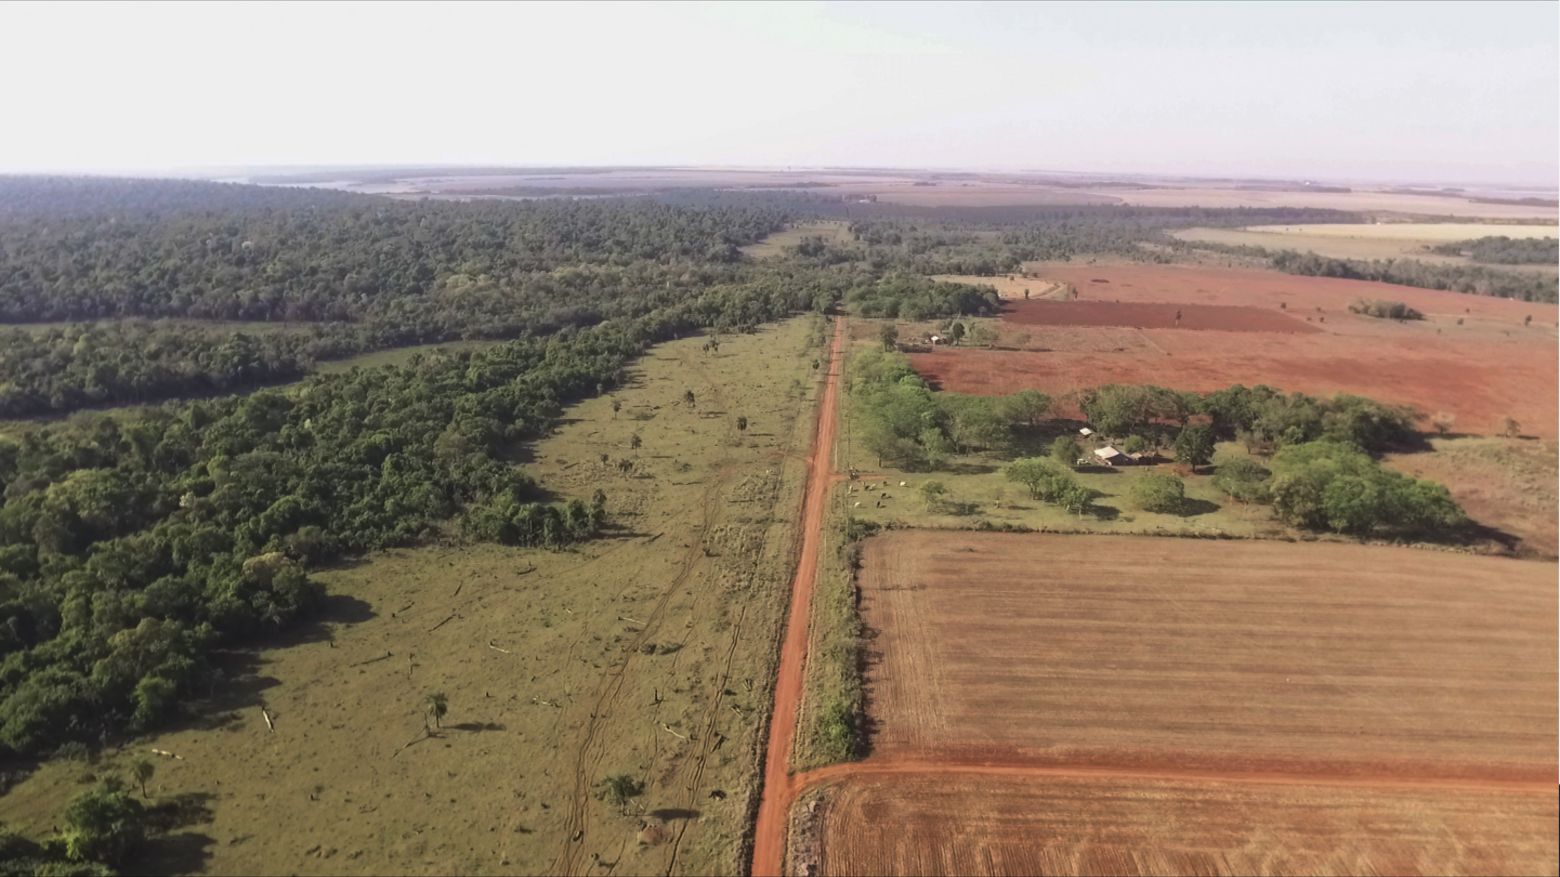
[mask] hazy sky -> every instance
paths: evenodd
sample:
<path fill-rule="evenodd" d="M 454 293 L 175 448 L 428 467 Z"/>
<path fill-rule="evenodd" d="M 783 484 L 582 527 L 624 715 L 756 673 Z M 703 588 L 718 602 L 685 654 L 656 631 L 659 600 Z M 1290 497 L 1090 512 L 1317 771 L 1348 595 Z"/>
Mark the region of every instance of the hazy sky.
<path fill-rule="evenodd" d="M 935 5 L 931 4 L 521 5 L 317 4 L 25 5 L 0 3 L 1 170 L 163 170 L 196 166 L 410 163 L 840 165 L 1023 168 L 1556 184 L 1560 133 L 1560 4 L 1546 3 Z"/>

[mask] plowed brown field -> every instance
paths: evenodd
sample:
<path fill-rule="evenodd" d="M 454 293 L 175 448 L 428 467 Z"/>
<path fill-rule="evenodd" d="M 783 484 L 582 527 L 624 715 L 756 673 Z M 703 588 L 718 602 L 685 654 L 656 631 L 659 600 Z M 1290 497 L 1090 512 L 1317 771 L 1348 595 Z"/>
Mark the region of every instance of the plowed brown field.
<path fill-rule="evenodd" d="M 902 532 L 869 540 L 860 576 L 862 616 L 872 638 L 867 676 L 873 755 L 863 764 L 822 771 L 811 780 L 833 790 L 819 835 L 822 873 L 1555 872 L 1556 596 L 1553 564 L 1371 546 L 1182 540 L 1135 537 Z"/>
<path fill-rule="evenodd" d="M 1456 432 L 1498 434 L 1506 417 L 1517 419 L 1523 433 L 1552 439 L 1559 435 L 1556 306 L 1365 282 L 1189 265 L 1029 265 L 1044 280 L 1073 284 L 1081 297 L 1073 303 L 1031 302 L 1013 306 L 1008 315 L 1029 336 L 1021 351 L 945 349 L 911 355 L 913 367 L 946 390 L 980 394 L 1002 394 L 1029 387 L 1057 395 L 1110 383 L 1153 383 L 1177 389 L 1207 391 L 1235 384 L 1260 384 L 1318 395 L 1352 393 L 1417 408 L 1426 417 L 1443 411 L 1454 417 Z M 1227 307 L 1239 313 L 1263 313 L 1276 327 L 1301 326 L 1300 330 L 1252 332 L 1262 327 L 1250 321 L 1239 335 L 1185 330 L 1240 327 L 1195 324 L 1197 306 Z M 1027 315 L 1069 305 L 1116 313 L 1116 325 L 1146 328 L 1105 328 L 1104 324 L 1032 325 Z M 1361 297 L 1404 301 L 1428 315 L 1426 320 L 1402 323 L 1347 313 L 1348 304 Z M 1159 328 L 1164 320 L 1134 322 L 1121 316 L 1147 303 L 1185 311 L 1180 328 Z"/>
<path fill-rule="evenodd" d="M 1554 873 L 1556 813 L 1553 792 L 1518 795 L 1460 790 L 1454 794 L 1405 788 L 1367 790 L 1208 782 L 920 775 L 854 777 L 831 788 L 822 811 L 821 874 L 831 875 L 934 874 L 1080 874 L 1141 875 Z"/>
<path fill-rule="evenodd" d="M 1029 300 L 1010 304 L 1004 317 L 1007 321 L 1025 325 L 1082 326 L 1107 326 L 1149 328 L 1168 328 L 1257 332 L 1315 333 L 1322 331 L 1318 326 L 1273 310 L 1251 307 L 1220 305 L 1200 305 L 1145 302 L 1069 301 Z"/>

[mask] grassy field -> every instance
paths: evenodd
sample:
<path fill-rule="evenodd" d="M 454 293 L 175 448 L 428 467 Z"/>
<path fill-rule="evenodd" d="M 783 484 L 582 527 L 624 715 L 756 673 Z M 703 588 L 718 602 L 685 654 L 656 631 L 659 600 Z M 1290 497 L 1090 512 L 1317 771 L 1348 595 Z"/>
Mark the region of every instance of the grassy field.
<path fill-rule="evenodd" d="M 187 726 L 104 753 L 97 767 L 62 760 L 43 765 L 0 797 L 0 821 L 37 837 L 47 834 L 65 802 L 96 772 L 113 771 L 153 747 L 181 756 L 160 759 L 150 790 L 159 801 L 188 795 L 209 810 L 209 817 L 158 843 L 143 864 L 148 871 L 184 873 L 600 873 L 605 862 L 621 873 L 738 872 L 753 805 L 778 626 L 792 560 L 794 531 L 815 386 L 809 363 L 822 335 L 812 320 L 796 320 L 753 335 L 728 336 L 712 355 L 697 337 L 657 347 L 636 365 L 628 388 L 573 407 L 558 432 L 534 446 L 528 469 L 558 498 L 588 497 L 601 488 L 616 533 L 568 552 L 454 545 L 390 551 L 320 575 L 332 595 L 325 615 L 283 647 L 232 656 L 231 681 Z M 446 694 L 450 708 L 441 732 L 424 736 L 424 699 L 433 691 Z M 602 780 L 622 774 L 640 792 L 619 805 L 604 798 Z"/>
<path fill-rule="evenodd" d="M 830 242 L 845 243 L 855 240 L 847 223 L 839 220 L 816 220 L 794 224 L 783 230 L 770 235 L 762 241 L 742 248 L 742 252 L 752 258 L 769 258 L 785 255 L 788 249 L 796 246 L 807 238 L 820 237 Z"/>
<path fill-rule="evenodd" d="M 408 364 L 416 355 L 427 355 L 435 352 L 454 353 L 484 349 L 504 342 L 489 340 L 469 340 L 461 341 L 390 348 L 361 354 L 343 359 L 319 362 L 314 371 L 319 374 L 342 373 L 358 367 L 368 368 L 391 365 L 398 366 Z"/>
<path fill-rule="evenodd" d="M 1511 439 L 1500 437 L 1457 436 L 1432 438 L 1430 452 L 1387 455 L 1386 465 L 1417 477 L 1428 478 L 1445 484 L 1473 520 L 1515 537 L 1517 552 L 1550 559 L 1560 554 L 1560 536 L 1557 532 L 1557 518 L 1560 514 L 1557 486 L 1560 482 L 1560 449 L 1554 441 Z"/>
<path fill-rule="evenodd" d="M 1172 232 L 1173 236 L 1186 241 L 1316 253 L 1326 257 L 1363 260 L 1408 258 L 1442 264 L 1475 264 L 1466 257 L 1433 253 L 1428 248 L 1447 243 L 1497 235 L 1519 238 L 1556 237 L 1560 232 L 1555 225 L 1498 225 L 1471 223 L 1383 223 L 1379 224 L 1321 224 L 1286 226 L 1255 226 L 1247 228 L 1193 228 Z M 1554 272 L 1554 265 L 1490 265 L 1500 270 L 1541 271 Z"/>

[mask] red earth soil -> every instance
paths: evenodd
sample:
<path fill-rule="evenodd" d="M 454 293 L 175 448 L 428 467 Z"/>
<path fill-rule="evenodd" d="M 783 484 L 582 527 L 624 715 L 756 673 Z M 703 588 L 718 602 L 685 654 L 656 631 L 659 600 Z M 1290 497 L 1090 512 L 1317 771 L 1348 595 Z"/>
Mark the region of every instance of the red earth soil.
<path fill-rule="evenodd" d="M 1281 303 L 1296 314 L 1319 307 L 1330 313 L 1345 310 L 1348 304 L 1360 298 L 1402 301 L 1429 315 L 1473 316 L 1519 326 L 1528 314 L 1537 323 L 1554 328 L 1558 312 L 1555 305 L 1365 281 L 1291 275 L 1273 271 L 1206 266 L 1139 263 L 1109 264 L 1031 263 L 1025 271 L 1043 279 L 1071 284 L 1077 291 L 1079 301 L 1164 302 L 1186 304 L 1233 305 L 1278 308 Z"/>
<path fill-rule="evenodd" d="M 1034 387 L 1055 396 L 1110 383 L 1151 383 L 1183 390 L 1209 391 L 1235 384 L 1261 384 L 1323 396 L 1346 392 L 1413 407 L 1427 417 L 1443 412 L 1454 417 L 1454 432 L 1497 434 L 1508 416 L 1517 420 L 1521 433 L 1555 439 L 1560 415 L 1555 306 L 1375 283 L 1200 266 L 1068 264 L 1031 267 L 1045 279 L 1074 283 L 1081 299 L 1074 305 L 1157 302 L 1184 310 L 1193 305 L 1238 305 L 1274 308 L 1273 316 L 1318 332 L 1193 332 L 1174 329 L 1036 325 L 1015 321 L 1028 337 L 1019 351 L 948 349 L 910 355 L 915 369 L 944 389 L 989 396 Z M 1361 297 L 1403 301 L 1427 314 L 1422 321 L 1397 322 L 1348 313 L 1346 306 Z M 1013 316 L 1048 303 L 1033 302 Z"/>
<path fill-rule="evenodd" d="M 831 485 L 832 451 L 837 424 L 837 402 L 842 352 L 847 334 L 843 317 L 836 324 L 806 482 L 801 526 L 801 543 L 777 674 L 774 705 L 771 715 L 761 798 L 755 826 L 752 875 L 765 877 L 782 873 L 789 813 L 798 788 L 788 768 L 804 681 L 810 602 L 816 579 L 824 514 Z"/>
<path fill-rule="evenodd" d="M 1252 332 L 1257 331 L 1303 333 L 1322 332 L 1318 326 L 1273 310 L 1252 307 L 1141 302 L 1057 301 L 1030 300 L 1010 304 L 1003 314 L 1004 321 L 1024 325 L 1079 326 L 1106 326 Z"/>

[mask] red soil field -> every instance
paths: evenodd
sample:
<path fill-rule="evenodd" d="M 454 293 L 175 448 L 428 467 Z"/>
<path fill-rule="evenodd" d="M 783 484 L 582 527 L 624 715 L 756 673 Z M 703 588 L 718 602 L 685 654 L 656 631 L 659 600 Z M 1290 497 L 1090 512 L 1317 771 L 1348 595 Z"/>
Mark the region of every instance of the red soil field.
<path fill-rule="evenodd" d="M 1518 326 L 1529 313 L 1537 323 L 1554 329 L 1558 310 L 1554 304 L 1538 304 L 1500 298 L 1365 281 L 1295 275 L 1263 270 L 1191 265 L 1171 265 L 1152 263 L 1089 264 L 1067 263 L 1031 263 L 1025 266 L 1026 273 L 1051 281 L 1073 284 L 1081 301 L 1163 302 L 1189 304 L 1234 305 L 1277 308 L 1281 304 L 1300 315 L 1319 306 L 1328 312 L 1342 311 L 1358 297 L 1401 301 L 1429 315 L 1474 316 Z"/>
<path fill-rule="evenodd" d="M 1317 326 L 1272 310 L 1237 306 L 1153 303 L 1149 302 L 1057 301 L 1030 300 L 1010 304 L 1004 312 L 1004 321 L 1023 325 L 1076 326 L 1104 326 L 1206 330 L 1312 333 L 1323 331 Z"/>
<path fill-rule="evenodd" d="M 1242 305 L 1241 311 L 1272 307 L 1272 317 L 1319 331 L 1214 333 L 1170 328 L 1144 329 L 1016 324 L 1010 328 L 1030 336 L 1019 351 L 944 349 L 911 355 L 913 367 L 944 390 L 991 395 L 1032 387 L 1056 396 L 1109 383 L 1151 383 L 1183 390 L 1210 391 L 1234 384 L 1261 384 L 1323 396 L 1348 392 L 1415 408 L 1426 418 L 1442 411 L 1455 417 L 1454 431 L 1486 435 L 1500 433 L 1505 417 L 1517 419 L 1523 433 L 1551 439 L 1560 436 L 1560 417 L 1555 306 L 1365 282 L 1199 266 L 1031 265 L 1043 278 L 1073 283 L 1082 297 L 1074 303 L 1030 302 L 1009 316 L 1034 313 L 1042 306 L 1159 302 L 1171 307 Z M 1348 313 L 1346 305 L 1361 297 L 1404 301 L 1428 315 L 1426 320 L 1400 323 Z"/>
<path fill-rule="evenodd" d="M 1554 564 L 1438 551 L 1344 544 L 1198 540 L 1106 535 L 988 534 L 905 530 L 870 539 L 864 546 L 859 605 L 872 642 L 866 678 L 874 755 L 963 760 L 992 757 L 1034 764 L 1180 770 L 1260 771 L 1347 776 L 1382 775 L 1550 782 L 1556 777 L 1557 596 Z"/>
<path fill-rule="evenodd" d="M 867 541 L 860 576 L 862 616 L 870 641 L 866 678 L 873 752 L 865 762 L 820 770 L 810 779 L 824 794 L 807 857 L 828 873 L 1555 873 L 1556 598 L 1553 564 L 1419 550 L 1327 543 L 1227 542 L 1139 537 L 901 531 Z"/>
<path fill-rule="evenodd" d="M 1555 874 L 1557 810 L 1553 790 L 1517 795 L 1461 790 L 1451 795 L 1414 789 L 1357 789 L 1237 783 L 923 774 L 853 777 L 829 788 L 816 818 L 820 820 L 820 873 L 828 875 L 936 874 L 1036 875 L 1041 874 L 1177 875 L 1312 874 Z"/>

